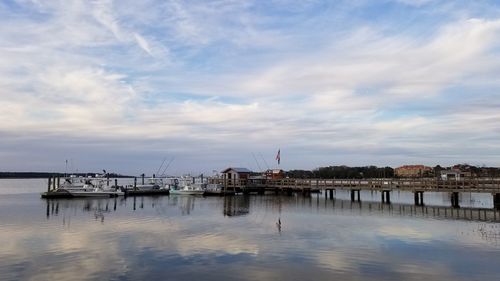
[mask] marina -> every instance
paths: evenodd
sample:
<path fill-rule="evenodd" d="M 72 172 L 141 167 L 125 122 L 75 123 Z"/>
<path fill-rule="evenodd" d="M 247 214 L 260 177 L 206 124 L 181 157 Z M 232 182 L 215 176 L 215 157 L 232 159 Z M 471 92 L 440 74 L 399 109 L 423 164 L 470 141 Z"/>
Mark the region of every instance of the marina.
<path fill-rule="evenodd" d="M 292 280 L 328 279 L 357 280 L 361 279 L 380 280 L 471 280 L 494 280 L 500 273 L 498 266 L 498 253 L 500 249 L 500 212 L 493 206 L 488 193 L 461 193 L 461 208 L 450 207 L 447 192 L 424 192 L 425 206 L 414 205 L 412 191 L 391 191 L 391 204 L 380 202 L 380 191 L 360 190 L 360 201 L 351 201 L 349 190 L 336 190 L 333 199 L 319 192 L 305 195 L 300 192 L 276 194 L 272 192 L 215 197 L 171 195 L 167 196 L 123 196 L 108 198 L 39 199 L 40 186 L 47 184 L 45 179 L 23 180 L 0 180 L 0 238 L 8 242 L 0 253 L 0 280 L 57 279 L 86 280 L 90 279 L 133 280 L 141 279 L 210 280 L 232 279 L 255 280 L 276 275 Z M 131 179 L 118 179 L 118 185 L 127 185 Z M 466 268 L 462 264 L 473 264 Z"/>
<path fill-rule="evenodd" d="M 500 281 L 500 0 L 462 1 L 408 0 L 370 1 L 235 1 L 171 0 L 125 1 L 103 0 L 42 1 L 0 0 L 0 242 L 0 281 L 50 281 L 69 280 L 282 281 L 325 280 L 358 281 Z"/>
<path fill-rule="evenodd" d="M 57 177 L 47 179 L 47 191 L 41 194 L 41 198 L 66 198 L 91 196 L 104 197 L 146 195 L 185 195 L 228 196 L 240 193 L 245 194 L 256 193 L 261 195 L 266 193 L 281 194 L 288 194 L 299 193 L 306 197 L 316 193 L 322 193 L 327 198 L 333 199 L 337 191 L 349 191 L 351 201 L 360 201 L 360 191 L 380 192 L 381 203 L 391 204 L 391 193 L 398 191 L 407 191 L 413 194 L 414 204 L 418 206 L 424 206 L 424 192 L 438 192 L 448 194 L 451 206 L 455 208 L 460 208 L 460 197 L 462 193 L 483 193 L 490 194 L 494 207 L 500 209 L 500 178 L 483 178 L 456 180 L 444 180 L 428 178 L 410 179 L 364 179 L 360 180 L 344 179 L 292 179 L 288 178 L 276 179 L 231 179 L 216 177 L 196 177 L 186 176 L 182 177 L 160 178 L 152 177 L 146 180 L 143 175 L 139 184 L 137 178 L 129 179 L 133 184 L 118 185 L 117 179 L 114 179 L 114 185 L 109 185 L 113 180 L 105 177 L 87 178 L 77 178 L 67 177 L 62 179 Z M 78 182 L 75 186 L 70 180 Z"/>

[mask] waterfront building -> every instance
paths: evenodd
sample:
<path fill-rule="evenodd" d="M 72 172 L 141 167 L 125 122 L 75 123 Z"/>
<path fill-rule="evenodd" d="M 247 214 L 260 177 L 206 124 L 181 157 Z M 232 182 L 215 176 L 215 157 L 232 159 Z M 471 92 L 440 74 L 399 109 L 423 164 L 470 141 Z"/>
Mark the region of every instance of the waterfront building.
<path fill-rule="evenodd" d="M 246 168 L 241 168 L 229 167 L 222 171 L 223 179 L 225 179 L 227 183 L 227 184 L 232 185 L 230 184 L 235 184 L 237 185 L 247 181 L 252 172 L 252 171 Z"/>
<path fill-rule="evenodd" d="M 283 170 L 281 169 L 268 169 L 265 173 L 265 178 L 268 179 L 281 179 L 285 178 L 285 174 Z"/>
<path fill-rule="evenodd" d="M 408 178 L 422 177 L 431 176 L 433 171 L 431 167 L 426 166 L 422 165 L 405 165 L 395 169 L 395 176 L 398 177 L 410 177 Z"/>
<path fill-rule="evenodd" d="M 441 173 L 441 179 L 444 180 L 460 180 L 471 177 L 471 172 L 469 171 L 462 171 L 458 169 L 448 169 L 446 170 L 442 170 Z"/>

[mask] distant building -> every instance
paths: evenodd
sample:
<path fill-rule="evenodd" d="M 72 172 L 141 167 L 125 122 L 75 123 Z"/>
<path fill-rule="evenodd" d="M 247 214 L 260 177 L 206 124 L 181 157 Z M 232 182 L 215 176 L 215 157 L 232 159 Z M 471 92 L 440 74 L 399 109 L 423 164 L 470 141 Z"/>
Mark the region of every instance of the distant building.
<path fill-rule="evenodd" d="M 427 166 L 421 165 L 405 165 L 400 167 L 399 167 L 394 170 L 396 178 L 397 177 L 407 177 L 411 178 L 418 177 L 423 177 L 432 175 L 432 168 Z"/>
<path fill-rule="evenodd" d="M 285 174 L 283 170 L 279 169 L 270 169 L 265 172 L 265 178 L 268 179 L 281 179 L 285 178 Z"/>
<path fill-rule="evenodd" d="M 253 172 L 246 168 L 236 168 L 230 167 L 222 171 L 223 179 L 227 180 L 227 184 L 232 185 L 238 185 L 247 180 L 251 174 Z"/>
<path fill-rule="evenodd" d="M 467 171 L 461 171 L 458 169 L 448 169 L 446 170 L 442 170 L 441 173 L 441 179 L 444 180 L 460 180 L 471 177 L 471 172 Z"/>

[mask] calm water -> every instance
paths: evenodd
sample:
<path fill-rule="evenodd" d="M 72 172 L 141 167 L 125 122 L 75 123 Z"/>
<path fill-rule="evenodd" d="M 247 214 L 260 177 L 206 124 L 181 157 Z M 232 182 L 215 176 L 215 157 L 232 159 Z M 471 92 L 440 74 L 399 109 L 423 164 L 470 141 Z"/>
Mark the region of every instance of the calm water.
<path fill-rule="evenodd" d="M 0 180 L 0 280 L 274 280 L 424 280 L 500 280 L 500 213 L 493 211 L 491 194 L 463 194 L 460 199 L 461 209 L 449 209 L 449 200 L 445 194 L 425 194 L 423 207 L 412 206 L 412 193 L 393 192 L 391 205 L 380 204 L 380 194 L 368 192 L 361 193 L 362 202 L 350 203 L 348 193 L 338 192 L 336 200 L 325 199 L 323 195 L 307 197 L 297 196 L 238 196 L 225 198 L 172 196 L 101 199 L 45 200 L 38 195 L 45 189 L 46 180 Z M 282 225 L 280 230 L 276 223 L 280 217 Z"/>

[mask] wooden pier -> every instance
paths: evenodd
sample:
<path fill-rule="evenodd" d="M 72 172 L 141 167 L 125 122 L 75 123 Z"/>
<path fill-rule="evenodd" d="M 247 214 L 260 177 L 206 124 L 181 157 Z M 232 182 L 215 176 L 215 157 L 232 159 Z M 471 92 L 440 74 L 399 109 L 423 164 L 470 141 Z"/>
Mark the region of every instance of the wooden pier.
<path fill-rule="evenodd" d="M 451 196 L 451 207 L 459 208 L 459 193 L 467 192 L 474 193 L 488 193 L 492 194 L 495 208 L 500 209 L 500 178 L 480 178 L 456 180 L 445 180 L 433 178 L 399 179 L 293 179 L 289 178 L 281 179 L 242 179 L 238 180 L 230 179 L 210 178 L 208 183 L 220 184 L 224 186 L 224 190 L 234 190 L 235 192 L 264 194 L 267 190 L 277 194 L 281 193 L 290 194 L 299 192 L 307 196 L 312 193 L 323 192 L 326 198 L 334 196 L 334 191 L 339 190 L 346 190 L 350 191 L 351 201 L 360 201 L 360 191 L 365 190 L 381 192 L 381 201 L 384 203 L 390 203 L 390 195 L 392 191 L 406 191 L 414 193 L 415 206 L 424 206 L 423 197 L 424 192 L 448 192 Z"/>

